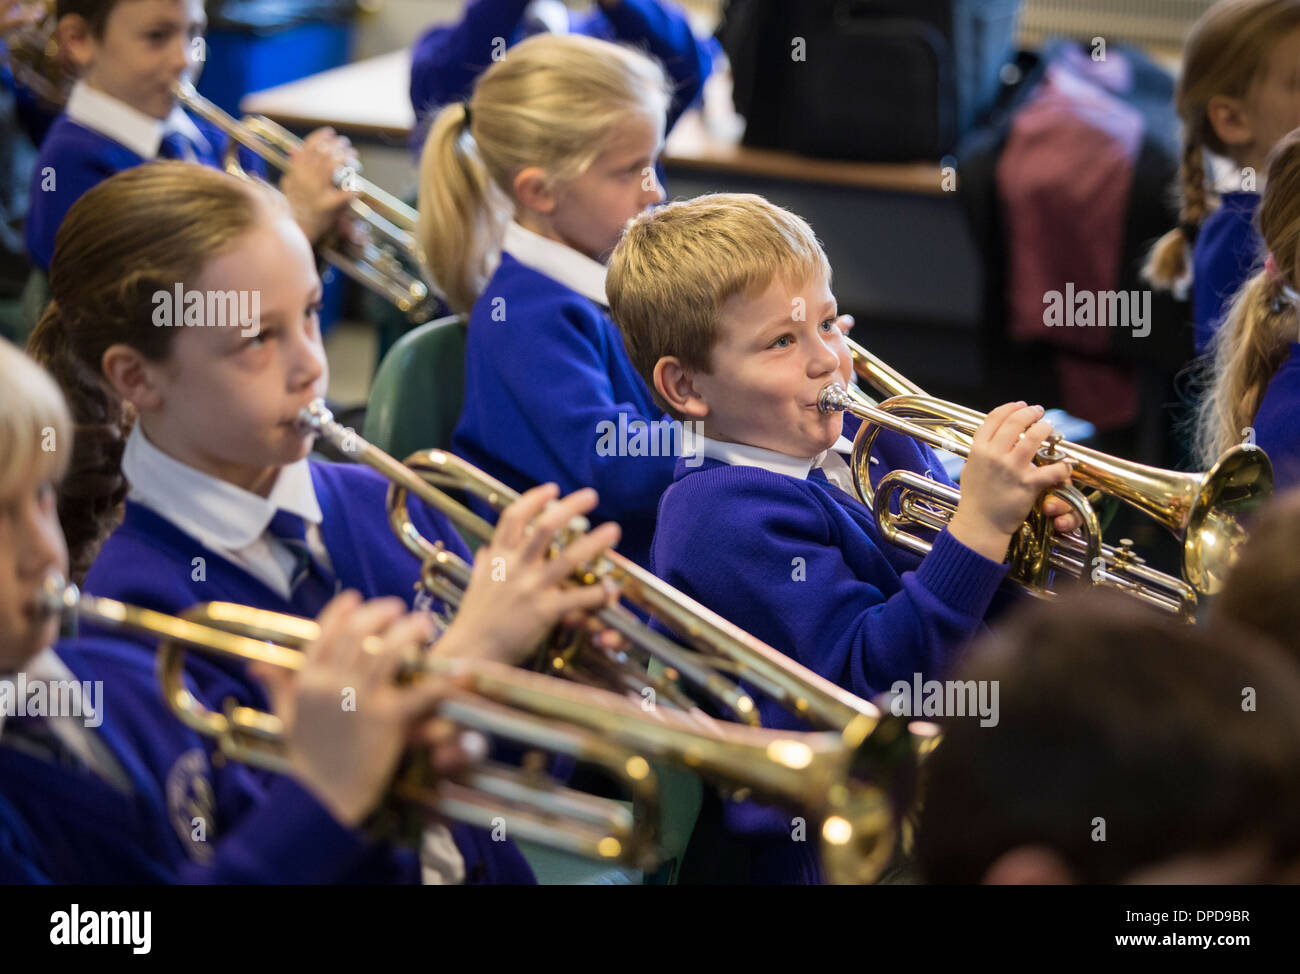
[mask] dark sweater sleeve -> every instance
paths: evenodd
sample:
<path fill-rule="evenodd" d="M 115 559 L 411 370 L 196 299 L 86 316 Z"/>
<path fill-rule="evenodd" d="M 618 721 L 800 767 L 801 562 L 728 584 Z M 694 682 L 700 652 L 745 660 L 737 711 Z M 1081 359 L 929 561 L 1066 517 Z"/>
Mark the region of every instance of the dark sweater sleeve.
<path fill-rule="evenodd" d="M 618 40 L 646 48 L 664 67 L 672 82 L 673 94 L 664 131 L 669 131 L 683 112 L 699 97 L 712 66 L 712 57 L 706 45 L 695 36 L 686 17 L 675 5 L 654 0 L 623 0 L 609 9 L 601 8 L 600 11 L 613 27 L 613 35 Z"/>
<path fill-rule="evenodd" d="M 412 50 L 410 80 L 410 94 L 412 105 L 418 119 L 433 107 L 468 98 L 477 77 L 492 63 L 494 38 L 502 37 L 507 45 L 511 42 L 529 0 L 473 0 L 467 6 L 460 21 L 452 25 L 434 25 L 418 38 Z"/>
<path fill-rule="evenodd" d="M 664 498 L 655 545 L 656 566 L 667 580 L 762 639 L 859 696 L 870 697 L 918 671 L 928 675 L 945 672 L 951 658 L 975 632 L 1006 571 L 943 533 L 918 569 L 898 576 L 865 532 L 852 536 L 808 491 L 816 489 L 769 472 L 740 467 L 698 474 L 706 480 L 725 481 L 721 490 L 682 490 L 694 477 L 677 482 Z"/>

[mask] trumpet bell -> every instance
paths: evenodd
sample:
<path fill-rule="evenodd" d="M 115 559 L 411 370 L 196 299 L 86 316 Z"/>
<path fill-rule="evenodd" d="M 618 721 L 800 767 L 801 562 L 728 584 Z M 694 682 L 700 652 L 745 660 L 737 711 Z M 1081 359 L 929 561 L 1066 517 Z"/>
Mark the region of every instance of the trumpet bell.
<path fill-rule="evenodd" d="M 1183 547 L 1183 565 L 1187 581 L 1203 594 L 1214 594 L 1221 590 L 1247 538 L 1244 517 L 1259 507 L 1272 494 L 1274 483 L 1272 465 L 1266 453 L 1257 447 L 1238 445 L 1226 452 L 1200 480 L 1194 501 L 1188 514 Z"/>

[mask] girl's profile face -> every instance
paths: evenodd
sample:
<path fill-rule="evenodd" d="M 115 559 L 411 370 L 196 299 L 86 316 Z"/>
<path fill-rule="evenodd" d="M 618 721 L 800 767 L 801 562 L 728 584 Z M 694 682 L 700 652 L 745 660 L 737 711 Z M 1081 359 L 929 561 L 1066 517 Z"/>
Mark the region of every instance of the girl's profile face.
<path fill-rule="evenodd" d="M 0 497 L 0 674 L 17 671 L 34 655 L 54 642 L 58 634 L 58 618 L 37 613 L 35 600 L 48 573 L 56 570 L 66 577 L 68 569 L 67 551 L 57 512 L 57 491 L 54 482 L 32 476 L 21 481 L 9 496 Z"/>
<path fill-rule="evenodd" d="M 288 212 L 259 202 L 260 217 L 252 229 L 224 253 L 209 260 L 193 287 L 204 300 L 206 326 L 180 326 L 167 361 L 147 366 L 155 371 L 159 400 L 157 408 L 142 411 L 143 430 L 155 446 L 195 468 L 264 496 L 274 483 L 279 468 L 307 456 L 313 437 L 300 431 L 295 420 L 301 408 L 324 394 L 328 383 L 328 369 L 319 326 L 321 284 L 310 245 Z M 230 313 L 214 318 L 207 310 L 222 307 L 253 311 L 250 321 Z"/>
<path fill-rule="evenodd" d="M 644 115 L 628 115 L 617 127 L 608 146 L 585 172 L 557 189 L 556 206 L 551 215 L 555 232 L 564 243 L 598 262 L 605 262 L 630 221 L 652 205 L 661 202 L 665 197 L 654 170 L 662 144 L 662 124 Z"/>
<path fill-rule="evenodd" d="M 1258 167 L 1262 165 L 1271 149 L 1288 133 L 1300 125 L 1300 28 L 1296 28 L 1278 38 L 1269 50 L 1262 75 L 1258 78 L 1244 102 L 1244 114 L 1249 125 L 1252 139 L 1249 153 Z"/>

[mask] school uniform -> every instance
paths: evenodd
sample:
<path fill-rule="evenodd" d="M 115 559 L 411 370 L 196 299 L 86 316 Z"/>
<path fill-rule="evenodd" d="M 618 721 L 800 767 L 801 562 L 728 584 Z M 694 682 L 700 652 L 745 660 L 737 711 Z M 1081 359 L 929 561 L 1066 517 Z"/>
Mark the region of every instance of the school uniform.
<path fill-rule="evenodd" d="M 1288 357 L 1271 379 L 1253 422 L 1256 444 L 1267 453 L 1273 465 L 1276 491 L 1280 491 L 1300 485 L 1300 343 L 1292 342 Z"/>
<path fill-rule="evenodd" d="M 693 468 L 679 460 L 674 481 L 661 500 L 652 556 L 653 568 L 661 578 L 822 676 L 866 699 L 889 690 L 894 681 L 942 676 L 965 644 L 977 633 L 1008 568 L 962 545 L 945 530 L 934 538 L 932 551 L 922 560 L 883 541 L 868 509 L 856 498 L 843 458 L 847 439 L 817 458 L 795 458 L 766 449 L 702 438 L 703 463 Z M 723 814 L 729 832 L 753 840 L 751 882 L 808 882 L 820 879 L 815 835 L 804 842 L 791 841 L 791 815 L 746 801 L 726 805 Z M 895 433 L 883 432 L 878 436 L 873 482 L 890 469 L 908 468 L 947 482 L 930 451 Z M 764 727 L 806 729 L 804 724 L 775 703 L 759 695 L 759 711 Z"/>
<path fill-rule="evenodd" d="M 559 23 L 529 16 L 529 0 L 475 0 L 467 5 L 460 22 L 432 26 L 415 43 L 411 56 L 410 97 L 418 119 L 412 144 L 417 150 L 423 144 L 427 121 L 426 114 L 442 105 L 469 98 L 476 78 L 492 63 L 502 37 L 511 45 L 542 30 L 580 34 L 639 47 L 661 62 L 672 82 L 673 94 L 665 132 L 698 96 L 712 67 L 712 55 L 706 42 L 696 39 L 685 16 L 673 5 L 651 0 L 624 0 L 609 12 L 598 7 L 577 16 L 558 9 Z"/>
<path fill-rule="evenodd" d="M 593 521 L 615 520 L 623 527 L 618 550 L 642 565 L 647 564 L 658 499 L 673 478 L 674 448 L 681 450 L 680 429 L 675 434 L 628 357 L 620 331 L 608 314 L 604 265 L 512 222 L 507 229 L 499 264 L 472 310 L 468 325 L 464 406 L 451 440 L 453 451 L 519 491 L 552 480 L 565 492 L 593 486 L 601 497 Z M 635 440 L 638 427 L 653 432 Z"/>
<path fill-rule="evenodd" d="M 412 606 L 421 567 L 393 535 L 386 517 L 387 481 L 368 467 L 301 461 L 283 467 L 269 496 L 264 499 L 175 461 L 150 443 L 141 425 L 135 426 L 124 449 L 122 467 L 130 487 L 123 522 L 105 542 L 85 579 L 85 591 L 175 615 L 202 602 L 224 601 L 313 618 L 336 591 L 350 587 L 366 597 L 399 596 Z M 427 882 L 463 875 L 470 882 L 533 882 L 531 872 L 511 842 L 491 842 L 483 831 L 459 826 L 452 829 L 459 856 L 434 832 L 423 848 Z M 185 668 L 202 703 L 219 711 L 227 697 L 264 710 L 269 704 L 265 693 L 239 663 L 191 653 Z M 116 639 L 110 653 L 98 641 L 84 651 L 96 667 L 118 673 L 123 667 L 153 660 L 153 641 Z M 448 519 L 413 499 L 409 509 L 414 523 L 424 535 L 462 556 L 470 555 Z M 160 781 L 175 773 L 166 747 L 153 769 Z M 263 773 L 266 788 L 276 787 L 280 777 Z M 297 526 L 297 537 L 283 532 L 283 521 Z M 106 635 L 86 625 L 87 635 Z"/>
<path fill-rule="evenodd" d="M 54 120 L 42 144 L 31 182 L 25 240 L 32 261 L 48 274 L 58 229 L 71 206 L 91 188 L 118 172 L 158 159 L 177 159 L 220 168 L 227 143 L 225 135 L 205 121 L 192 119 L 178 104 L 166 120 L 156 119 L 81 81 L 75 83 L 63 112 Z M 240 159 L 245 169 L 256 174 L 264 173 L 262 162 L 241 148 Z"/>
<path fill-rule="evenodd" d="M 1195 347 L 1198 354 L 1206 350 L 1212 337 L 1224 320 L 1237 290 L 1256 272 L 1262 268 L 1266 250 L 1254 221 L 1261 197 L 1257 192 L 1230 191 L 1222 193 L 1220 205 L 1206 220 L 1198 232 L 1193 254 L 1193 299 L 1195 319 Z"/>
<path fill-rule="evenodd" d="M 24 667 L 28 683 L 38 680 L 103 680 L 104 695 L 94 721 L 65 716 L 20 719 L 12 714 L 0 715 L 0 883 L 220 883 L 417 882 L 421 871 L 414 853 L 374 844 L 361 832 L 340 825 L 311 794 L 289 778 L 279 778 L 270 789 L 248 768 L 229 762 L 214 772 L 206 742 L 161 708 L 140 705 L 159 696 L 152 663 L 136 650 L 104 643 L 98 651 L 120 659 L 121 666 L 97 666 L 85 652 L 87 644 L 71 640 L 39 654 Z M 172 773 L 162 778 L 156 773 L 158 759 L 168 753 Z M 222 819 L 228 809 L 246 809 L 237 820 Z"/>

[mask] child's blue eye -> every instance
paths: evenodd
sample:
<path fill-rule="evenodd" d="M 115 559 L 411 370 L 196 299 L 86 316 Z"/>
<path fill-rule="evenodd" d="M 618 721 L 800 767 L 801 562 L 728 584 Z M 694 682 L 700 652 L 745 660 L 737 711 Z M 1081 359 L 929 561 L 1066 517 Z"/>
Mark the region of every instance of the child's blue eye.
<path fill-rule="evenodd" d="M 789 334 L 781 336 L 773 342 L 771 347 L 779 347 L 781 348 L 788 347 L 791 337 Z"/>
<path fill-rule="evenodd" d="M 828 332 L 835 328 L 837 319 L 833 317 L 824 320 L 821 324 L 821 327 Z"/>

